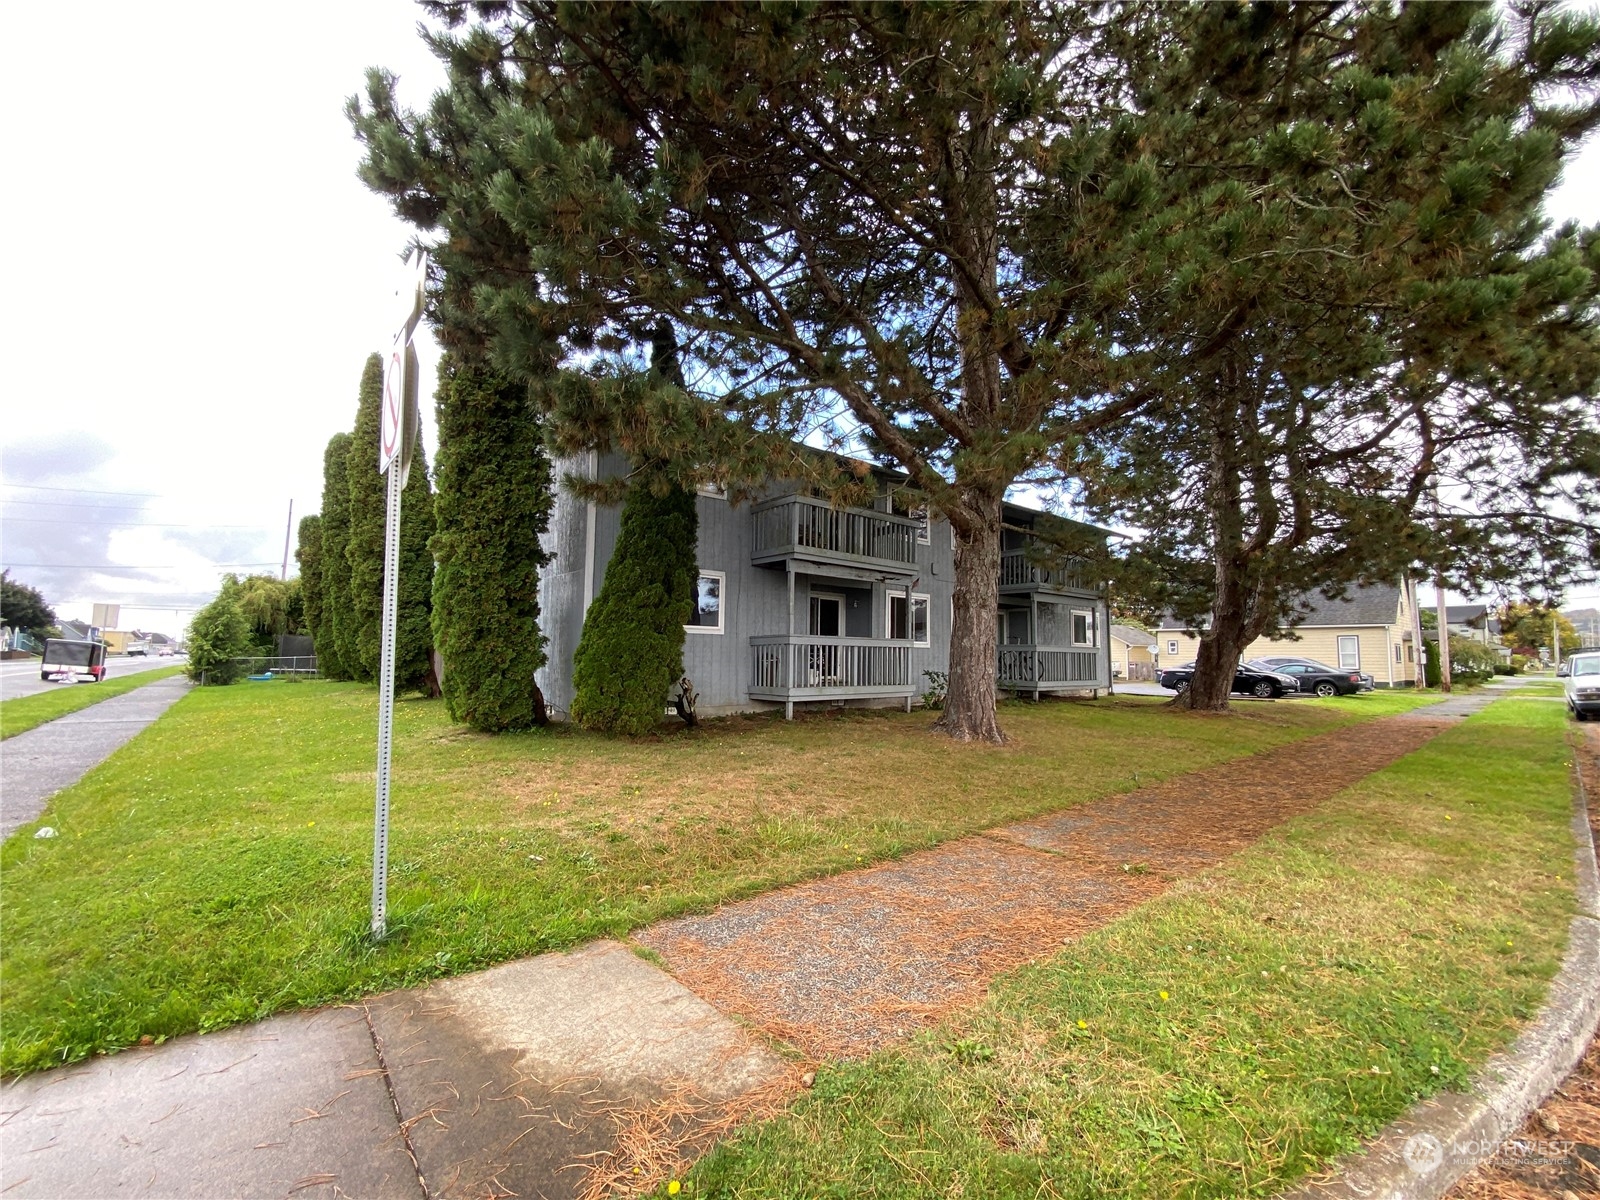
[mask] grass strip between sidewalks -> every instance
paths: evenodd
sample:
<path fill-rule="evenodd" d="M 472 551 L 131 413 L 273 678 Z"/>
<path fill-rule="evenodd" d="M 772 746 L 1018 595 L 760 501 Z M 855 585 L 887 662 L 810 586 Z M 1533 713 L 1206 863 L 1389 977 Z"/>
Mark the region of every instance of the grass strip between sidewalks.
<path fill-rule="evenodd" d="M 181 672 L 184 668 L 180 664 L 106 679 L 101 682 L 59 686 L 53 690 L 0 702 L 0 740 L 18 735 L 52 720 Z"/>
<path fill-rule="evenodd" d="M 1379 1129 L 1414 1101 L 1443 1088 L 1456 1088 L 1539 1007 L 1562 952 L 1574 903 L 1569 745 L 1558 705 L 1504 700 L 1338 796 L 1207 875 L 1180 882 L 1165 896 L 1042 961 L 1000 978 L 985 1003 L 904 1046 L 856 1063 L 824 1066 L 796 1106 L 711 1151 L 694 1171 L 688 1194 L 723 1197 L 1227 1197 L 1271 1195 Z"/>
<path fill-rule="evenodd" d="M 1182 713 L 1150 699 L 1006 704 L 1001 718 L 1013 740 L 1003 748 L 955 745 L 928 731 L 934 714 L 847 710 L 790 722 L 768 717 L 711 722 L 697 731 L 628 742 L 561 728 L 490 738 L 451 726 L 441 704 L 407 700 L 397 705 L 388 940 L 374 946 L 367 935 L 376 694 L 361 685 L 279 681 L 194 690 L 114 757 L 54 799 L 42 817 L 60 836 L 36 841 L 25 825 L 0 850 L 1 1067 L 10 1072 L 43 1068 L 119 1047 L 405 986 L 628 930 L 660 918 L 890 857 L 1002 823 L 1055 810 L 1429 701 L 1425 695 L 1385 694 L 1285 703 L 1242 703 L 1226 717 Z"/>

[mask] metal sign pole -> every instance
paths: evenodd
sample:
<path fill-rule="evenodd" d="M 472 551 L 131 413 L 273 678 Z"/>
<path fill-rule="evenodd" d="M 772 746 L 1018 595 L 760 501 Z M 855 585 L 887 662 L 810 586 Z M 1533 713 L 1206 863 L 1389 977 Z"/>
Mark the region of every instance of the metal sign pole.
<path fill-rule="evenodd" d="M 416 276 L 405 299 L 405 317 L 394 344 L 385 376 L 381 410 L 378 470 L 387 474 L 386 511 L 379 681 L 379 708 L 371 917 L 371 932 L 376 941 L 387 935 L 387 867 L 400 548 L 401 499 L 416 443 L 418 420 L 417 407 L 418 363 L 410 338 L 422 314 L 426 275 L 426 257 L 418 253 L 411 262 Z"/>
<path fill-rule="evenodd" d="M 379 710 L 371 914 L 371 928 L 374 939 L 382 939 L 386 933 L 388 835 L 397 613 L 402 474 L 397 465 L 392 462 L 388 471 L 382 616 L 382 634 L 379 679 Z"/>

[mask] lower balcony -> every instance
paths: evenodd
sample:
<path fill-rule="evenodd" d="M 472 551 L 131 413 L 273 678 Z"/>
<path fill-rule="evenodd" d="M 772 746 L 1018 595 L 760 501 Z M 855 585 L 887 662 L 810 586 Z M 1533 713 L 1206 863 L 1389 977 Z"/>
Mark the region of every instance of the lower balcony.
<path fill-rule="evenodd" d="M 783 702 L 875 698 L 901 698 L 909 701 L 918 691 L 911 677 L 911 648 L 907 641 L 782 634 L 751 637 L 751 699 Z"/>
<path fill-rule="evenodd" d="M 1037 693 L 1060 690 L 1077 690 L 1107 687 L 1109 683 L 1101 675 L 1101 653 L 1096 649 L 1015 644 L 999 646 L 997 657 L 997 685 L 1001 691 Z"/>

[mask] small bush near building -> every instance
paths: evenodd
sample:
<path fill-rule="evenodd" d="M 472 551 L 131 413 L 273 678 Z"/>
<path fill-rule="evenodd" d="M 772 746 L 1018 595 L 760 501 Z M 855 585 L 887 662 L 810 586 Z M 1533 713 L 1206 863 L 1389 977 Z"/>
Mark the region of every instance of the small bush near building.
<path fill-rule="evenodd" d="M 572 720 L 589 729 L 631 735 L 646 733 L 661 721 L 674 684 L 681 678 L 685 624 L 691 619 L 696 578 L 697 518 L 694 494 L 662 481 L 659 492 L 648 482 L 639 482 L 629 492 L 622 510 L 618 540 L 601 588 L 588 613 L 575 657 Z"/>

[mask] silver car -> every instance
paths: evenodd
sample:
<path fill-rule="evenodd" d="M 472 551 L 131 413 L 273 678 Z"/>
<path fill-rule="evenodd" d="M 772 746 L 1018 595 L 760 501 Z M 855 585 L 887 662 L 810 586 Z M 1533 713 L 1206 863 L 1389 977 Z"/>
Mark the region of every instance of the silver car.
<path fill-rule="evenodd" d="M 1574 655 L 1560 673 L 1565 676 L 1564 685 L 1565 698 L 1568 708 L 1576 719 L 1581 721 L 1600 716 L 1600 652 Z"/>

